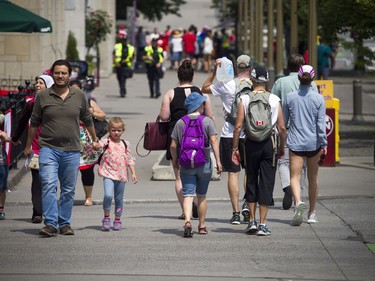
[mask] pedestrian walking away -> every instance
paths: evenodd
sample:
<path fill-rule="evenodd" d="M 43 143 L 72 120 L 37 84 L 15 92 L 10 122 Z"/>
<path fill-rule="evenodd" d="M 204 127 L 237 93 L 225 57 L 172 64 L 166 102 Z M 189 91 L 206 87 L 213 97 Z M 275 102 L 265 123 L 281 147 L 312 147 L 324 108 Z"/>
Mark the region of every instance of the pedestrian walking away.
<path fill-rule="evenodd" d="M 127 34 L 125 31 L 118 34 L 116 40 L 116 44 L 114 45 L 113 56 L 112 54 L 113 60 L 113 64 L 116 69 L 117 79 L 119 84 L 120 90 L 120 97 L 125 97 L 127 93 L 126 88 L 126 80 L 132 77 L 133 72 L 132 67 L 133 60 L 134 58 L 135 48 L 127 42 Z"/>
<path fill-rule="evenodd" d="M 179 86 L 173 89 L 168 90 L 166 94 L 163 96 L 161 108 L 158 118 L 163 121 L 169 121 L 170 126 L 168 133 L 168 141 L 166 155 L 166 160 L 172 160 L 170 150 L 171 139 L 170 137 L 177 121 L 188 113 L 184 103 L 187 96 L 193 92 L 201 93 L 200 89 L 193 85 L 194 73 L 194 69 L 190 59 L 184 59 L 182 62 L 177 71 L 177 75 L 179 82 Z M 175 182 L 175 191 L 181 207 L 182 213 L 179 219 L 185 219 L 185 216 L 183 212 L 183 200 L 181 178 L 180 180 L 179 170 L 174 168 Z M 205 107 L 204 114 L 213 119 L 213 112 L 211 102 L 208 96 L 206 95 Z M 193 217 L 197 219 L 198 215 L 197 212 L 196 199 L 194 200 Z"/>
<path fill-rule="evenodd" d="M 193 92 L 186 97 L 185 104 L 188 114 L 177 121 L 171 136 L 172 140 L 170 148 L 173 167 L 180 171 L 180 175 L 182 184 L 183 202 L 183 210 L 185 217 L 184 232 L 183 236 L 190 239 L 193 235 L 191 220 L 192 214 L 192 205 L 195 194 L 198 199 L 198 213 L 199 219 L 198 230 L 198 234 L 207 234 L 208 232 L 205 223 L 207 208 L 207 192 L 212 173 L 213 165 L 211 161 L 210 152 L 211 146 L 216 160 L 217 173 L 220 174 L 222 170 L 222 166 L 220 161 L 216 130 L 212 119 L 203 115 L 204 109 L 204 103 L 207 98 L 197 92 Z M 179 153 L 176 151 L 179 146 Z"/>
<path fill-rule="evenodd" d="M 52 87 L 42 91 L 36 96 L 32 113 L 26 146 L 24 151 L 25 157 L 30 157 L 32 152 L 31 145 L 39 127 L 41 126 L 39 138 L 39 172 L 40 182 L 42 189 L 42 202 L 45 228 L 40 229 L 39 234 L 46 237 L 57 236 L 58 228 L 62 235 L 74 235 L 71 225 L 72 219 L 72 209 L 74 204 L 75 188 L 78 171 L 81 147 L 80 144 L 79 121 L 83 123 L 89 132 L 93 140 L 93 147 L 98 150 L 98 140 L 96 136 L 91 113 L 84 93 L 80 90 L 69 86 L 69 80 L 72 70 L 70 63 L 66 60 L 56 60 L 51 68 L 51 71 L 54 83 Z M 60 189 L 60 198 L 57 197 L 58 180 Z"/>
<path fill-rule="evenodd" d="M 288 61 L 288 67 L 290 71 L 288 76 L 277 79 L 272 88 L 272 93 L 276 95 L 280 98 L 283 106 L 285 101 L 285 97 L 287 93 L 292 92 L 298 90 L 300 83 L 298 76 L 298 71 L 300 67 L 305 64 L 303 56 L 298 54 L 291 54 Z M 282 205 L 283 209 L 288 210 L 290 209 L 293 203 L 292 193 L 290 186 L 290 171 L 289 150 L 286 146 L 284 156 L 280 157 L 278 163 L 278 170 L 281 184 L 284 194 Z M 304 163 L 302 171 L 300 185 L 302 191 L 306 186 L 306 161 Z M 311 86 L 314 91 L 319 92 L 315 83 L 316 82 L 312 82 Z M 288 128 L 288 124 L 286 124 L 287 130 Z"/>
<path fill-rule="evenodd" d="M 239 137 L 242 129 L 245 127 L 246 135 L 245 149 L 246 165 L 246 189 L 245 198 L 249 205 L 250 213 L 250 220 L 244 233 L 266 236 L 271 235 L 271 231 L 267 224 L 267 215 L 269 207 L 272 203 L 274 184 L 275 182 L 277 154 L 277 144 L 275 128 L 276 125 L 280 138 L 279 156 L 283 156 L 286 136 L 286 130 L 282 114 L 282 110 L 280 100 L 276 95 L 266 92 L 266 84 L 269 80 L 267 70 L 263 67 L 255 67 L 251 73 L 251 77 L 253 84 L 253 92 L 249 95 L 242 95 L 238 108 L 238 114 L 233 135 L 233 146 L 232 159 L 234 163 L 238 164 L 240 160 L 239 146 Z M 259 204 L 259 221 L 256 220 L 256 212 L 257 204 Z M 260 108 L 258 105 L 263 98 L 267 101 L 260 103 Z"/>
<path fill-rule="evenodd" d="M 304 211 L 307 209 L 306 204 L 301 200 L 299 183 L 304 159 L 306 159 L 308 180 L 309 208 L 307 219 L 308 223 L 317 223 L 316 209 L 316 205 L 318 193 L 318 175 L 319 163 L 321 164 L 327 152 L 326 124 L 325 119 L 326 114 L 325 101 L 323 97 L 312 90 L 311 84 L 315 76 L 315 72 L 312 66 L 308 65 L 302 65 L 299 70 L 298 75 L 300 82 L 300 86 L 298 90 L 287 94 L 283 106 L 283 114 L 286 122 L 289 126 L 286 143 L 289 149 L 290 163 L 290 180 L 292 192 L 296 206 L 290 225 L 297 226 L 302 225 Z"/>
<path fill-rule="evenodd" d="M 35 86 L 35 93 L 34 98 L 27 102 L 24 108 L 16 131 L 12 136 L 12 142 L 17 143 L 23 134 L 26 128 L 28 127 L 34 105 L 35 97 L 40 91 L 51 87 L 54 83 L 53 78 L 48 75 L 41 75 L 36 77 Z M 31 191 L 31 199 L 33 207 L 33 212 L 31 218 L 32 223 L 42 223 L 43 219 L 42 198 L 42 191 L 40 183 L 39 174 L 39 165 L 35 165 L 30 167 L 32 176 Z M 34 158 L 34 162 L 39 162 L 39 143 L 38 141 L 40 132 L 40 127 L 39 127 L 34 138 L 32 142 L 32 158 Z"/>
<path fill-rule="evenodd" d="M 241 224 L 239 202 L 239 178 L 241 167 L 245 166 L 244 143 L 245 134 L 241 130 L 239 147 L 242 158 L 241 164 L 234 164 L 232 160 L 233 136 L 234 126 L 227 118 L 231 111 L 232 106 L 237 90 L 237 85 L 241 82 L 248 85 L 248 87 L 252 88 L 252 83 L 250 80 L 250 72 L 252 68 L 252 62 L 250 57 L 246 55 L 242 55 L 237 58 L 237 78 L 224 83 L 223 81 L 213 84 L 217 69 L 221 66 L 221 59 L 216 59 L 213 71 L 209 75 L 202 87 L 202 92 L 205 93 L 220 97 L 223 105 L 225 122 L 221 131 L 220 144 L 220 156 L 223 167 L 223 171 L 228 172 L 228 180 L 227 185 L 232 207 L 232 216 L 229 223 L 239 225 Z M 242 208 L 242 212 L 244 216 L 244 221 L 248 223 L 249 217 L 249 210 L 247 205 L 244 201 Z"/>
<path fill-rule="evenodd" d="M 103 177 L 104 196 L 103 201 L 103 205 L 104 217 L 102 221 L 102 231 L 109 231 L 111 227 L 110 213 L 113 197 L 115 202 L 115 206 L 114 213 L 115 217 L 113 223 L 113 230 L 118 231 L 122 229 L 122 224 L 121 217 L 123 213 L 123 205 L 125 186 L 129 178 L 127 169 L 129 168 L 131 175 L 131 179 L 134 184 L 137 183 L 137 178 L 135 168 L 135 158 L 131 152 L 129 142 L 120 138 L 125 131 L 125 124 L 120 117 L 112 117 L 109 121 L 108 128 L 109 134 L 109 138 L 104 138 L 99 142 L 100 146 L 103 150 L 102 156 L 100 159 L 98 171 L 99 176 Z"/>

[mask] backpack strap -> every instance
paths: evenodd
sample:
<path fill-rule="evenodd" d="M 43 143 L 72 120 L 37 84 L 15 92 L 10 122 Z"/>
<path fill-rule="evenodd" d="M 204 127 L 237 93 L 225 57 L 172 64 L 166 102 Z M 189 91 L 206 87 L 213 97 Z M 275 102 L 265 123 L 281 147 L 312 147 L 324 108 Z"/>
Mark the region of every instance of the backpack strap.
<path fill-rule="evenodd" d="M 100 162 L 102 158 L 102 157 L 107 149 L 108 149 L 110 140 L 109 141 L 109 137 L 107 143 L 103 148 L 102 153 L 100 155 L 98 159 L 98 164 L 100 164 Z M 127 145 L 126 142 L 122 139 L 121 140 L 125 147 L 125 153 L 127 149 Z"/>

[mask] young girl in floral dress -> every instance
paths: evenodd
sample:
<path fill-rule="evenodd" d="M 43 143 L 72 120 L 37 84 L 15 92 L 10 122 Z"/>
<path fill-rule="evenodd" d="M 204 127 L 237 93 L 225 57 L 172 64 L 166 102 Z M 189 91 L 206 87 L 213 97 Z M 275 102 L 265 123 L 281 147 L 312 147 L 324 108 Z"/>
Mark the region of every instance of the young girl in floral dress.
<path fill-rule="evenodd" d="M 121 216 L 123 211 L 123 203 L 125 187 L 126 182 L 128 182 L 128 167 L 131 173 L 131 179 L 134 184 L 137 183 L 137 178 L 135 170 L 135 158 L 132 154 L 129 148 L 129 142 L 121 139 L 121 137 L 125 130 L 125 125 L 122 119 L 118 117 L 112 117 L 109 121 L 108 130 L 110 136 L 99 141 L 100 145 L 103 149 L 103 153 L 99 165 L 98 172 L 99 176 L 103 177 L 104 196 L 103 203 L 104 217 L 102 221 L 102 231 L 109 231 L 111 227 L 110 213 L 111 209 L 111 205 L 113 197 L 115 202 L 115 209 L 114 211 L 115 219 L 113 223 L 113 230 L 121 230 L 122 228 Z"/>

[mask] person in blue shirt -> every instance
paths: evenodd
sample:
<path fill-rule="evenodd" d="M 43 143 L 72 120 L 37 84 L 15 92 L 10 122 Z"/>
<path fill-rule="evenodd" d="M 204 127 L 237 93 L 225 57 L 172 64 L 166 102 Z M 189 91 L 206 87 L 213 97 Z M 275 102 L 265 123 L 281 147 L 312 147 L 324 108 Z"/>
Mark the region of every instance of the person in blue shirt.
<path fill-rule="evenodd" d="M 317 78 L 320 79 L 326 80 L 328 79 L 330 66 L 333 67 L 334 61 L 334 53 L 332 49 L 327 45 L 325 43 L 323 38 L 320 38 L 320 43 L 317 47 L 317 54 L 318 70 L 318 74 Z"/>
<path fill-rule="evenodd" d="M 323 97 L 312 90 L 311 84 L 314 78 L 315 74 L 313 67 L 309 65 L 302 65 L 299 70 L 298 75 L 300 82 L 300 86 L 298 90 L 287 94 L 283 106 L 283 114 L 286 124 L 290 124 L 287 133 L 287 137 L 286 144 L 289 149 L 291 181 L 291 189 L 296 205 L 293 217 L 290 225 L 297 226 L 302 225 L 303 219 L 303 214 L 307 207 L 305 203 L 301 201 L 300 188 L 300 183 L 301 173 L 304 161 L 306 159 L 308 179 L 309 197 L 309 210 L 307 220 L 308 223 L 317 223 L 317 218 L 315 212 L 316 203 L 318 194 L 318 168 L 327 152 L 327 143 L 325 118 L 326 112 L 325 101 Z"/>
<path fill-rule="evenodd" d="M 288 76 L 282 77 L 276 80 L 272 88 L 272 93 L 276 95 L 281 99 L 281 103 L 284 104 L 285 100 L 285 97 L 287 93 L 295 91 L 299 89 L 300 83 L 298 76 L 299 67 L 305 64 L 303 56 L 299 54 L 291 54 L 288 60 L 288 68 L 290 72 Z M 284 193 L 284 197 L 282 202 L 282 206 L 284 210 L 288 210 L 291 208 L 293 201 L 292 195 L 290 187 L 290 170 L 289 155 L 289 151 L 286 146 L 284 156 L 279 158 L 278 165 L 278 170 L 280 178 L 281 185 Z M 302 189 L 306 187 L 306 164 L 304 164 L 302 171 L 301 180 L 300 184 Z M 317 86 L 313 80 L 311 84 L 312 89 L 318 93 Z M 287 128 L 288 130 L 288 124 L 286 124 Z"/>

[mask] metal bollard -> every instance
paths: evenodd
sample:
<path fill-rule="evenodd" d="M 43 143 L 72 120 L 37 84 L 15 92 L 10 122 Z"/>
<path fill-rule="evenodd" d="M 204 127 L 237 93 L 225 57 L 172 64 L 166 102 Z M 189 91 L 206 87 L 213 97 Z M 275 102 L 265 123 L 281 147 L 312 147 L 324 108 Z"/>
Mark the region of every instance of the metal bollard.
<path fill-rule="evenodd" d="M 364 120 L 362 113 L 362 81 L 360 80 L 354 80 L 353 83 L 353 116 L 352 121 L 357 122 L 363 122 Z"/>

